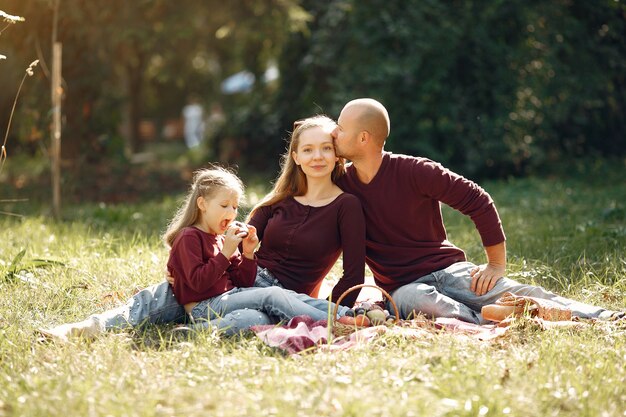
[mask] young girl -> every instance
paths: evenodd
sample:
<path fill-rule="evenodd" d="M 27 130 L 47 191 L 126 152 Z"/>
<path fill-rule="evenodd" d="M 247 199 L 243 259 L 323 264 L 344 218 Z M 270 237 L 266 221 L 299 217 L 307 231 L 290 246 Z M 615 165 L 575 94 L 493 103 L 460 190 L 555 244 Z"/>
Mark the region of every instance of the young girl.
<path fill-rule="evenodd" d="M 164 235 L 164 242 L 172 247 L 167 265 L 169 274 L 176 277 L 173 288 L 177 301 L 184 306 L 186 312 L 195 320 L 211 320 L 240 309 L 248 308 L 258 310 L 280 321 L 286 321 L 297 315 L 307 315 L 316 320 L 327 318 L 329 308 L 335 307 L 325 302 L 314 307 L 301 300 L 291 292 L 277 287 L 253 288 L 257 272 L 257 263 L 254 250 L 259 242 L 255 227 L 235 222 L 240 198 L 243 193 L 243 184 L 234 174 L 222 169 L 205 169 L 197 172 L 187 199 L 175 216 Z M 237 248 L 241 244 L 243 254 Z"/>

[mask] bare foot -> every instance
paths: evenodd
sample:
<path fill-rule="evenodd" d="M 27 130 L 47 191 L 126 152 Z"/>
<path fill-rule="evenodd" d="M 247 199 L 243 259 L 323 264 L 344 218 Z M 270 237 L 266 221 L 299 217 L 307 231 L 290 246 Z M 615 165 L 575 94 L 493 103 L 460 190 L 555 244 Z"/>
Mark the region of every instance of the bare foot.
<path fill-rule="evenodd" d="M 96 320 L 90 318 L 80 322 L 64 324 L 50 329 L 38 329 L 38 332 L 43 336 L 48 339 L 62 343 L 66 343 L 73 338 L 78 338 L 93 339 L 101 333 L 103 332 L 99 324 Z"/>

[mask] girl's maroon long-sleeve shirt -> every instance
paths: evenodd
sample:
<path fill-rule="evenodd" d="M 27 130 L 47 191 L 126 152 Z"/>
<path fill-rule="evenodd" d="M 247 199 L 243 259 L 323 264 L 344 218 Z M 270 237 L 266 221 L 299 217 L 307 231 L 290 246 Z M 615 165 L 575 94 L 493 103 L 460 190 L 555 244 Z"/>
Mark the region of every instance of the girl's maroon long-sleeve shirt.
<path fill-rule="evenodd" d="M 238 250 L 228 259 L 221 253 L 225 236 L 206 233 L 195 227 L 187 227 L 180 231 L 171 248 L 167 265 L 169 273 L 175 278 L 173 289 L 177 301 L 183 305 L 192 302 L 198 302 L 214 297 L 237 287 L 249 287 L 253 285 L 256 277 L 257 261 L 244 258 Z"/>
<path fill-rule="evenodd" d="M 269 270 L 286 288 L 301 293 L 314 295 L 320 284 L 343 252 L 343 275 L 332 290 L 332 300 L 336 301 L 350 286 L 364 283 L 365 253 L 365 223 L 360 201 L 354 196 L 344 192 L 326 206 L 316 207 L 300 204 L 292 196 L 270 206 L 260 207 L 254 214 L 249 223 L 256 228 L 261 244 L 256 254 L 258 265 Z M 343 305 L 352 306 L 358 295 L 358 291 L 352 291 L 342 301 Z"/>

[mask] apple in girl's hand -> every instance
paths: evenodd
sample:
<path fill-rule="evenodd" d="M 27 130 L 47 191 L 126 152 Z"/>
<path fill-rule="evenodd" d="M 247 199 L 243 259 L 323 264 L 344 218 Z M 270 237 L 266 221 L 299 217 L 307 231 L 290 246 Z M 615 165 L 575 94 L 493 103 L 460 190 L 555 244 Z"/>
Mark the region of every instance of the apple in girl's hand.
<path fill-rule="evenodd" d="M 242 222 L 236 221 L 232 222 L 233 227 L 237 228 L 237 233 L 240 237 L 244 238 L 248 236 L 248 228 L 246 224 Z"/>

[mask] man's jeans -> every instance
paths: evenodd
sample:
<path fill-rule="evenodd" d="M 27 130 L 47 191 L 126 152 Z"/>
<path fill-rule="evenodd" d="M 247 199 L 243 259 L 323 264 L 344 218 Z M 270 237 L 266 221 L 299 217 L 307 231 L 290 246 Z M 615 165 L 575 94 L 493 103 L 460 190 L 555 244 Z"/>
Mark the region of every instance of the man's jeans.
<path fill-rule="evenodd" d="M 501 278 L 490 292 L 479 296 L 470 290 L 471 279 L 470 272 L 476 265 L 469 262 L 461 262 L 422 277 L 393 291 L 391 295 L 399 310 L 402 318 L 408 318 L 416 312 L 424 314 L 429 317 L 442 317 L 455 318 L 468 322 L 480 324 L 490 323 L 480 315 L 481 308 L 486 305 L 495 303 L 506 291 L 517 295 L 530 296 L 542 299 L 548 299 L 572 310 L 572 315 L 584 318 L 594 318 L 599 316 L 605 309 L 558 296 L 540 287 L 523 284 L 507 278 Z"/>

